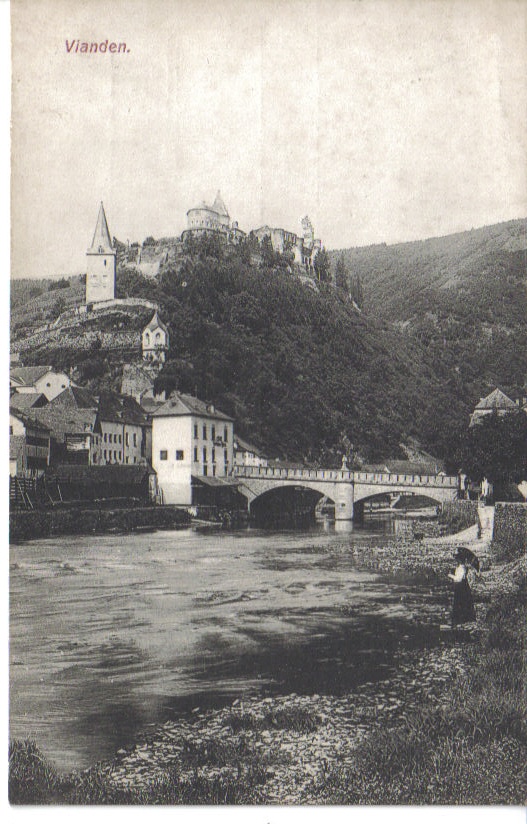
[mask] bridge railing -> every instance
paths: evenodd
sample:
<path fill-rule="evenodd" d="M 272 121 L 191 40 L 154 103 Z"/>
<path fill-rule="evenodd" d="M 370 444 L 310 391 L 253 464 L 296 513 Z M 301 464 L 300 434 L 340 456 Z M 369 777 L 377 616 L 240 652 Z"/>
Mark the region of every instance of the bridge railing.
<path fill-rule="evenodd" d="M 253 466 L 236 466 L 234 470 L 234 476 L 242 478 L 251 478 L 299 481 L 306 481 L 313 480 L 331 482 L 349 482 L 384 485 L 421 486 L 427 486 L 457 488 L 459 484 L 459 480 L 457 476 L 417 474 L 406 474 L 376 473 L 347 470 L 327 469 L 292 468 Z"/>

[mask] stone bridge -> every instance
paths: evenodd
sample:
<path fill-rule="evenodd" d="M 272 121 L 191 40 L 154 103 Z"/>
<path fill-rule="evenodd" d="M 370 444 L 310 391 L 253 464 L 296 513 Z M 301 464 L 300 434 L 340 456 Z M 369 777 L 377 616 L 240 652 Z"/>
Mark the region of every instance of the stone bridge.
<path fill-rule="evenodd" d="M 233 475 L 239 480 L 238 489 L 247 498 L 250 510 L 252 503 L 266 493 L 281 488 L 293 488 L 310 489 L 332 500 L 335 505 L 335 520 L 351 520 L 363 510 L 356 505 L 366 500 L 385 494 L 399 494 L 424 496 L 440 504 L 458 498 L 459 484 L 459 476 L 377 473 L 355 471 L 344 469 L 296 469 L 273 467 L 234 467 Z"/>

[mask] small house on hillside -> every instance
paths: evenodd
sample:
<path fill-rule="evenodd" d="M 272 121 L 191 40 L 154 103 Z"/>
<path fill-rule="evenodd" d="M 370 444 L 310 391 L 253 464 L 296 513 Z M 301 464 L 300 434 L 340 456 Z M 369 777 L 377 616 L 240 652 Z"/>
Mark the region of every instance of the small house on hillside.
<path fill-rule="evenodd" d="M 71 382 L 69 376 L 62 372 L 57 372 L 53 370 L 51 366 L 32 366 L 22 367 L 16 366 L 11 368 L 10 373 L 10 389 L 23 394 L 27 393 L 42 394 L 50 401 L 54 398 L 68 387 L 69 387 Z"/>
<path fill-rule="evenodd" d="M 480 399 L 473 412 L 470 421 L 470 427 L 483 419 L 486 415 L 495 414 L 499 416 L 503 416 L 522 407 L 517 404 L 499 388 L 495 388 L 490 394 Z"/>
<path fill-rule="evenodd" d="M 153 363 L 161 364 L 165 362 L 166 357 L 169 347 L 169 333 L 167 327 L 160 318 L 157 310 L 148 324 L 143 331 L 142 336 L 142 347 L 143 359 Z"/>

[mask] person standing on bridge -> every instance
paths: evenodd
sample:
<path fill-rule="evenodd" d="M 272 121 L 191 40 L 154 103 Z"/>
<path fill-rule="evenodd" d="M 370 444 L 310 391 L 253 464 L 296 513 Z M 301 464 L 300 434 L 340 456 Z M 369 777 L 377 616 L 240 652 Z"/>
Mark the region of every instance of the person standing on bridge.
<path fill-rule="evenodd" d="M 471 589 L 469 584 L 468 577 L 469 566 L 463 548 L 459 548 L 454 556 L 454 558 L 458 563 L 454 573 L 448 576 L 454 583 L 454 590 L 452 616 L 452 628 L 459 624 L 468 623 L 475 621 L 476 617 Z"/>

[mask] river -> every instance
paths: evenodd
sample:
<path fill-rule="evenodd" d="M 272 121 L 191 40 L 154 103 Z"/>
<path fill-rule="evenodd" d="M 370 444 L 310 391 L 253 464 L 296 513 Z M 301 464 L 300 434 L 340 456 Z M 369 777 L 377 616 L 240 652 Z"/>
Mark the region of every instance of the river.
<path fill-rule="evenodd" d="M 417 646 L 433 642 L 432 631 L 415 620 L 415 611 L 425 604 L 440 612 L 442 595 L 424 584 L 396 582 L 361 568 L 352 548 L 379 545 L 393 529 L 392 521 L 368 521 L 361 529 L 348 524 L 322 524 L 307 531 L 198 532 L 191 529 L 127 535 L 68 537 L 32 541 L 10 547 L 10 735 L 14 738 L 31 738 L 60 769 L 84 768 L 132 743 L 139 729 L 197 708 L 217 707 L 245 694 L 300 693 L 341 694 L 365 681 L 389 677 L 402 644 Z"/>

